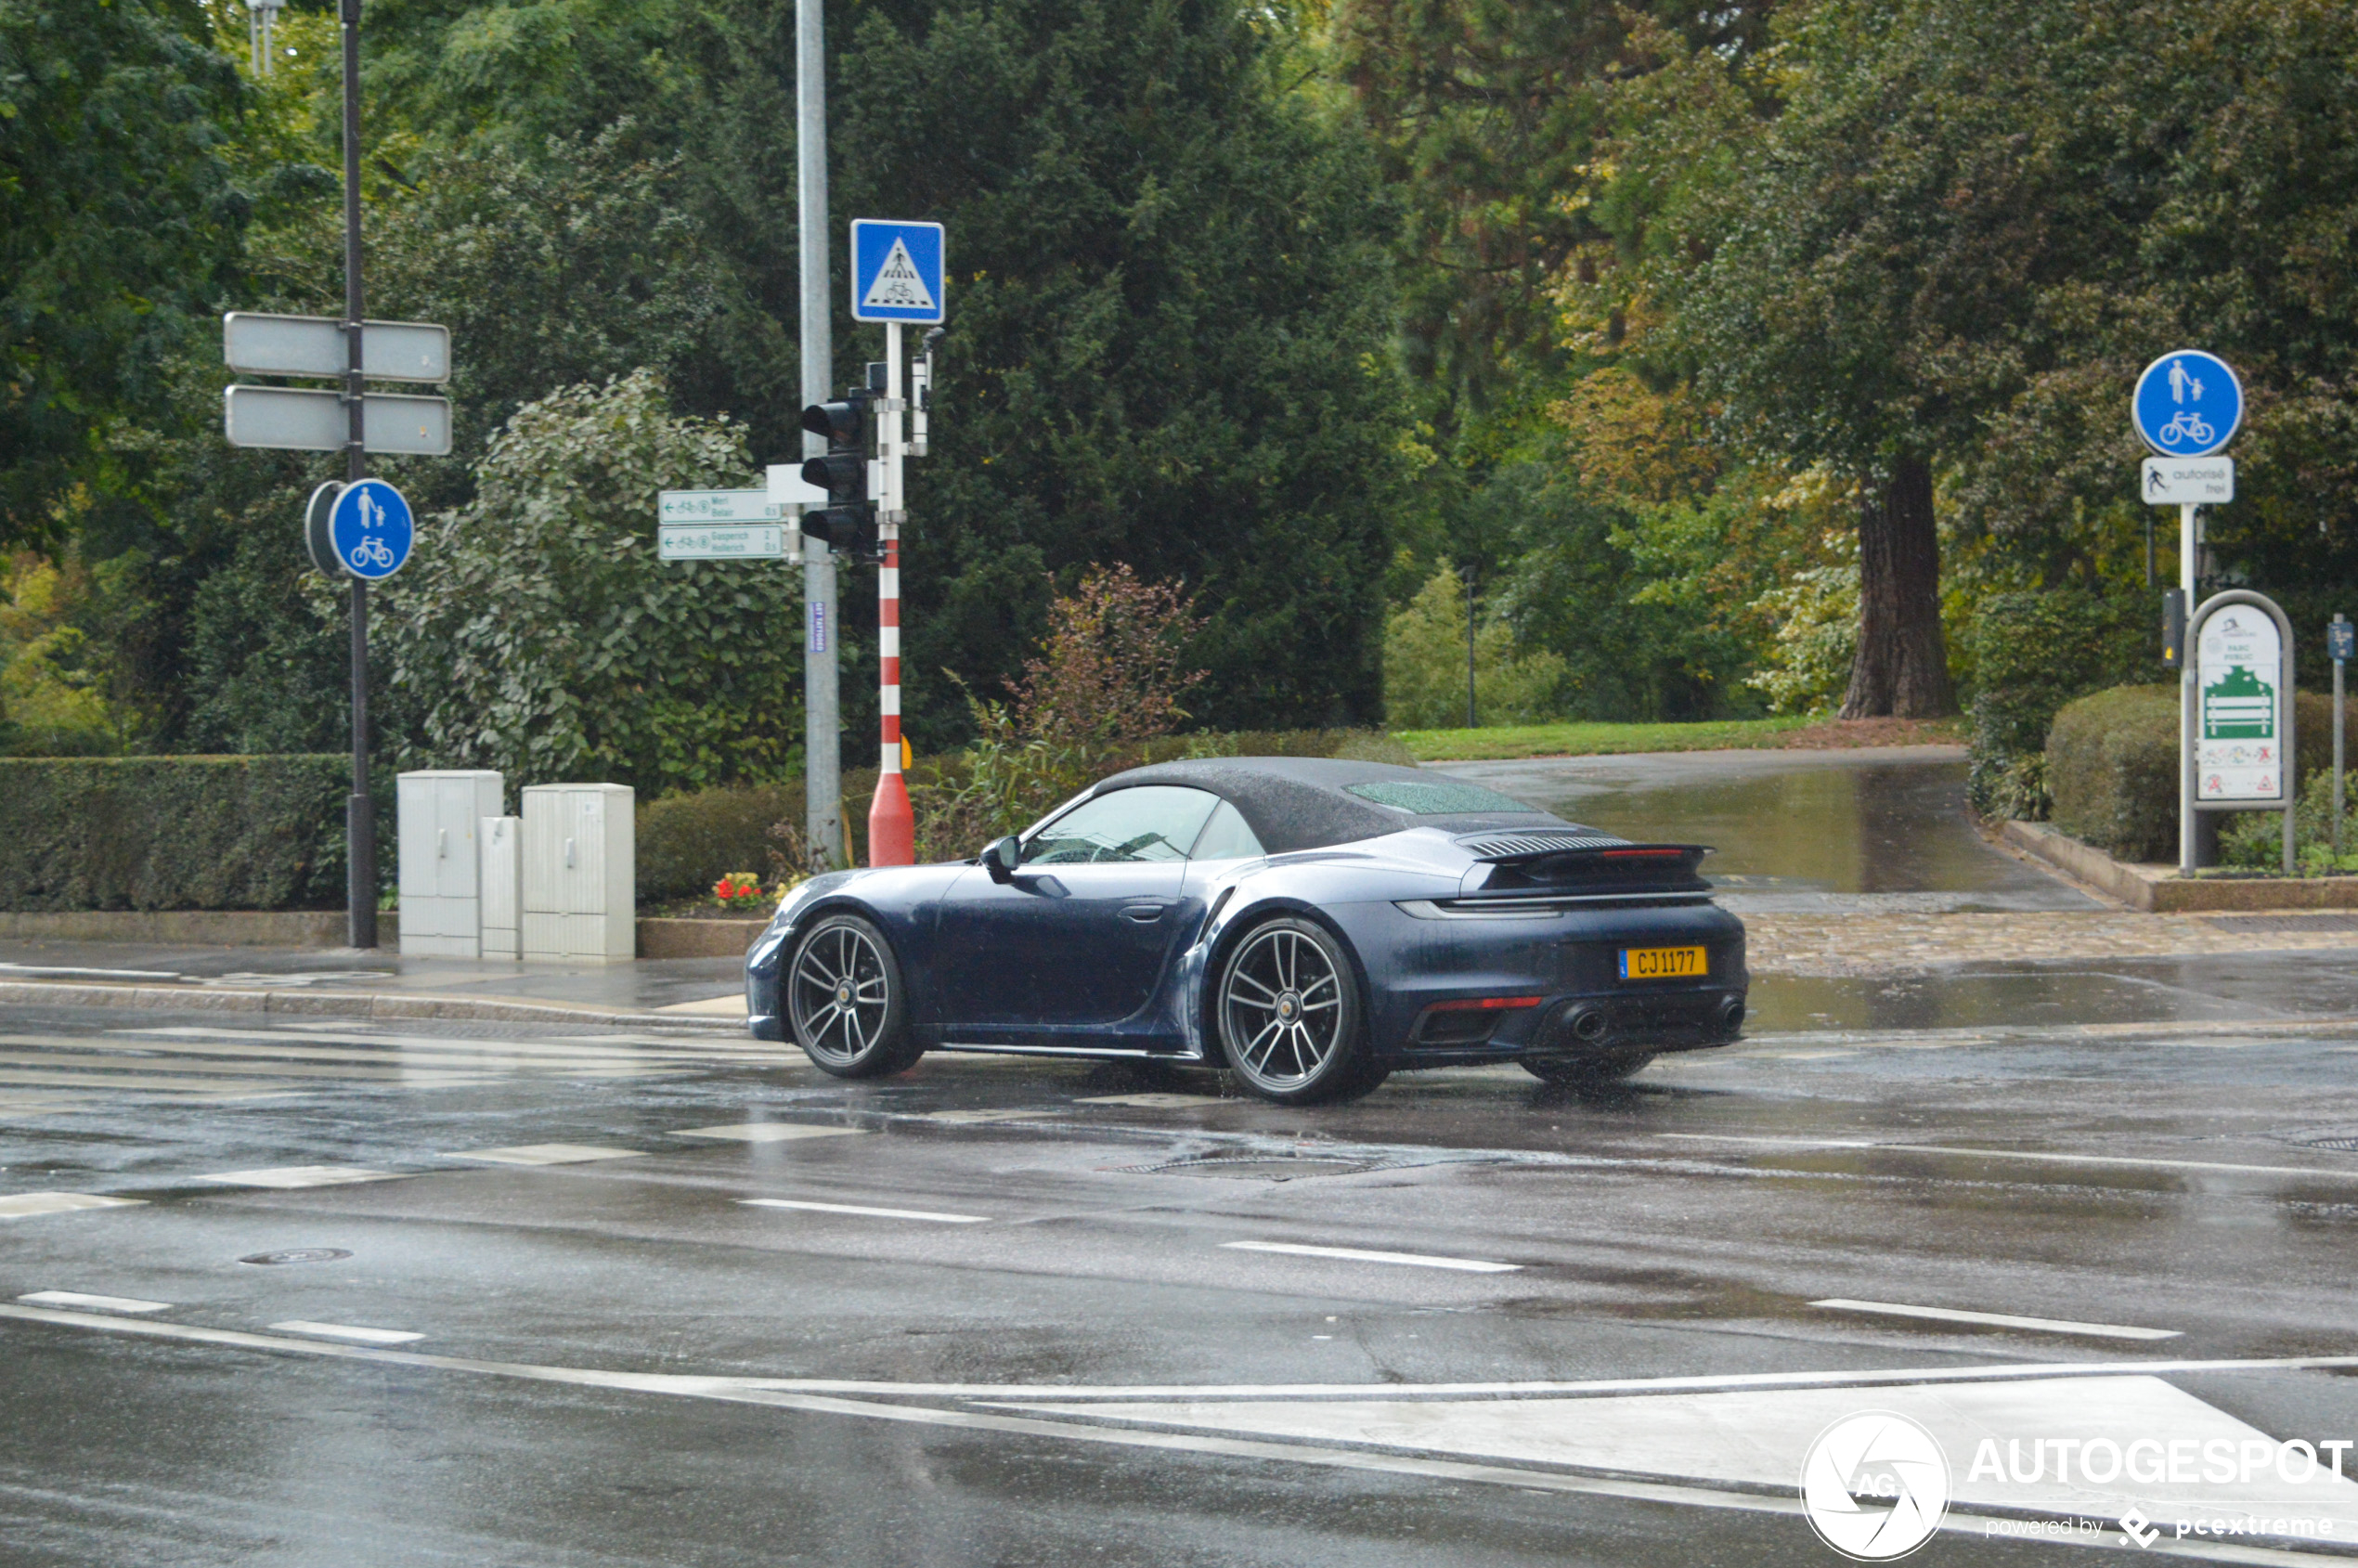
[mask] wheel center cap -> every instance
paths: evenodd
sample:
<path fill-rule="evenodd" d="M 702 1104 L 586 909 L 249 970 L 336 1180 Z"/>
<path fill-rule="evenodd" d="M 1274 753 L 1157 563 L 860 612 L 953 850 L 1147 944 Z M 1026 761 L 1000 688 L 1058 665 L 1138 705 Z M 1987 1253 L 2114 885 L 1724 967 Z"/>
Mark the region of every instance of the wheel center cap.
<path fill-rule="evenodd" d="M 1299 996 L 1295 992 L 1288 991 L 1280 995 L 1277 1004 L 1278 1015 L 1281 1019 L 1290 1022 L 1301 1013 L 1302 1007 Z"/>
<path fill-rule="evenodd" d="M 841 982 L 836 989 L 835 995 L 836 1002 L 840 1004 L 849 1004 L 852 997 L 852 989 L 848 982 Z"/>

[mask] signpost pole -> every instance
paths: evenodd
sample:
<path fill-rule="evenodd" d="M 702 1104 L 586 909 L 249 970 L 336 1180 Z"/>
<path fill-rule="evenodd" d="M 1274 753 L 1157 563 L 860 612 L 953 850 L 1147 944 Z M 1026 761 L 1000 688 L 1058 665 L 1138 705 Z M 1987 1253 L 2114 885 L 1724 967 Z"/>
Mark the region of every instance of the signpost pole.
<path fill-rule="evenodd" d="M 2338 859 L 2342 854 L 2342 821 L 2345 809 L 2344 753 L 2345 730 L 2344 688 L 2345 666 L 2351 652 L 2353 629 L 2342 615 L 2337 613 L 2329 629 L 2329 646 L 2333 666 L 2333 719 L 2331 853 Z"/>
<path fill-rule="evenodd" d="M 901 322 L 886 322 L 886 381 L 879 444 L 883 480 L 879 500 L 878 535 L 883 559 L 878 573 L 880 706 L 880 774 L 869 814 L 869 861 L 872 867 L 913 864 L 913 814 L 901 769 L 899 527 L 904 512 L 902 451 L 903 348 Z"/>
<path fill-rule="evenodd" d="M 365 442 L 365 387 L 363 371 L 364 306 L 361 240 L 359 31 L 362 0 L 341 0 L 344 228 L 347 439 L 346 455 L 347 483 L 367 478 Z M 357 950 L 378 946 L 373 805 L 369 792 L 369 758 L 367 584 L 356 575 L 350 584 L 352 786 L 347 805 L 348 942 Z"/>
<path fill-rule="evenodd" d="M 2189 641 L 2182 661 L 2181 769 L 2183 779 L 2180 844 L 2181 875 L 2191 877 L 2198 868 L 2199 813 L 2195 803 L 2195 758 L 2197 749 L 2198 674 Z M 2195 529 L 2196 507 L 2182 504 L 2179 552 L 2180 589 L 2190 617 L 2196 603 Z"/>
<path fill-rule="evenodd" d="M 829 291 L 829 239 L 823 0 L 797 0 L 797 213 L 801 284 L 799 321 L 802 398 L 806 406 L 828 401 L 833 379 L 832 321 Z M 836 570 L 828 542 L 804 534 L 804 629 L 806 651 L 806 836 L 813 851 L 834 867 L 849 867 L 840 799 L 840 719 L 837 658 Z M 823 436 L 805 434 L 805 457 L 825 456 Z"/>

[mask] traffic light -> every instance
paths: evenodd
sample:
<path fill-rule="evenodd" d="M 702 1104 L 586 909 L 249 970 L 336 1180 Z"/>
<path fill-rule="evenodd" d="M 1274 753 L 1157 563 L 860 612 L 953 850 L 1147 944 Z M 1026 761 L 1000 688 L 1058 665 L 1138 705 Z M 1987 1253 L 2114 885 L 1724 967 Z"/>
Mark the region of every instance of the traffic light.
<path fill-rule="evenodd" d="M 800 471 L 804 482 L 825 491 L 830 500 L 827 509 L 805 512 L 801 525 L 804 534 L 823 540 L 839 554 L 862 558 L 875 553 L 875 532 L 869 495 L 869 406 L 874 395 L 865 388 L 854 388 L 840 400 L 810 405 L 801 414 L 801 429 L 827 439 L 828 453 L 805 460 Z"/>

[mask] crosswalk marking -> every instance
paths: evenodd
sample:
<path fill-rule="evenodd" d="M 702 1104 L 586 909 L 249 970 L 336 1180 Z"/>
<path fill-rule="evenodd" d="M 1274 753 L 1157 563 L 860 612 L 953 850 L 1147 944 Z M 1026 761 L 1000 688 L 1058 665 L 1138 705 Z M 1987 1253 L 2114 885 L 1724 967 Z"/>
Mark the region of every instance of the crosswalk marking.
<path fill-rule="evenodd" d="M 299 1333 L 383 1344 L 406 1343 L 421 1340 L 424 1336 L 417 1332 L 357 1326 L 328 1324 L 304 1320 L 287 1320 L 267 1325 L 272 1331 Z"/>
<path fill-rule="evenodd" d="M 618 1147 L 552 1143 L 549 1144 L 444 1153 L 442 1159 L 470 1160 L 523 1166 L 542 1166 L 642 1157 L 644 1151 Z"/>
<path fill-rule="evenodd" d="M 19 1295 L 16 1300 L 29 1304 L 77 1308 L 134 1314 L 147 1314 L 167 1309 L 173 1303 L 63 1290 L 46 1290 Z"/>
<path fill-rule="evenodd" d="M 222 1185 L 278 1189 L 290 1189 L 397 1179 L 396 1173 L 364 1168 L 323 1165 L 268 1168 L 201 1175 L 191 1179 Z"/>
<path fill-rule="evenodd" d="M 22 1218 L 85 1210 L 138 1205 L 146 1200 L 66 1192 L 44 1192 L 0 1197 L 0 1218 Z"/>
<path fill-rule="evenodd" d="M 541 1036 L 526 1039 L 375 1030 L 365 1024 L 253 1027 L 176 1025 L 120 1028 L 87 1034 L 33 1031 L 0 1032 L 0 1119 L 84 1108 L 105 1101 L 92 1091 L 109 1091 L 185 1102 L 242 1100 L 322 1092 L 341 1086 L 426 1090 L 478 1086 L 512 1078 L 624 1079 L 728 1068 L 799 1069 L 808 1065 L 799 1052 L 752 1041 L 654 1034 Z"/>

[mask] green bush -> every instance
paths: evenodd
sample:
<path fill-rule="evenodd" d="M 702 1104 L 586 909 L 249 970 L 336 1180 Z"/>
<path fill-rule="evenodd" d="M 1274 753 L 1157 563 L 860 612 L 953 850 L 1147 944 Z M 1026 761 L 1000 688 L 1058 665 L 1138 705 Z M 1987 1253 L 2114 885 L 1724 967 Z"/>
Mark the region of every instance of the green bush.
<path fill-rule="evenodd" d="M 31 911 L 331 908 L 344 901 L 344 824 L 350 762 L 335 754 L 271 756 L 0 758 L 0 910 Z M 379 863 L 389 873 L 390 794 L 381 800 Z"/>
<path fill-rule="evenodd" d="M 2047 739 L 2046 760 L 2055 826 L 2125 861 L 2174 861 L 2178 849 L 2180 686 L 2118 687 L 2068 704 L 2057 714 Z M 2332 699 L 2318 694 L 2295 693 L 2296 780 L 2308 780 L 2330 770 Z M 2345 725 L 2358 715 L 2358 705 L 2346 704 Z"/>
<path fill-rule="evenodd" d="M 2051 725 L 2066 704 L 2090 691 L 2162 677 L 2157 662 L 2157 602 L 2137 592 L 2105 596 L 2079 588 L 1995 594 L 1979 606 L 1965 632 L 1977 683 L 1972 708 L 1968 795 L 1975 810 L 1990 816 L 2037 821 L 2048 815 L 2049 794 L 2032 759 L 2045 748 Z"/>
<path fill-rule="evenodd" d="M 780 822 L 800 823 L 804 807 L 804 789 L 798 784 L 716 787 L 666 797 L 641 805 L 637 809 L 635 862 L 638 896 L 644 901 L 705 895 L 720 876 L 732 871 L 752 871 L 766 878 L 770 875 L 770 827 Z"/>

